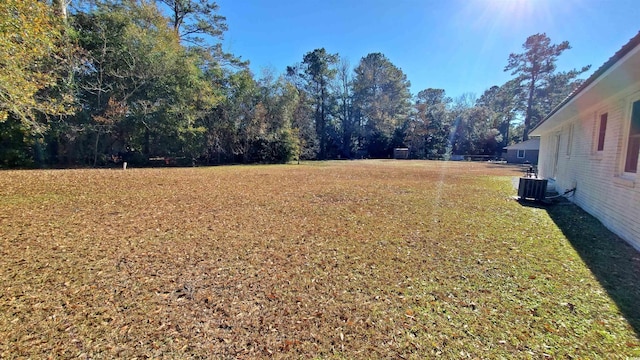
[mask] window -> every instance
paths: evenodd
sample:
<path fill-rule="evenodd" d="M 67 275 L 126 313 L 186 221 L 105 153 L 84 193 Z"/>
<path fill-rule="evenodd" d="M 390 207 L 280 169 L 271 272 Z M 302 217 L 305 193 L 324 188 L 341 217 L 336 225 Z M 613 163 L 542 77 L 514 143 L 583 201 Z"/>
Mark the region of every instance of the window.
<path fill-rule="evenodd" d="M 553 173 L 552 178 L 556 178 L 558 171 L 558 161 L 561 150 L 560 144 L 561 142 L 561 133 L 556 133 L 555 136 L 555 150 L 553 154 Z"/>
<path fill-rule="evenodd" d="M 571 151 L 572 145 L 573 135 L 574 125 L 572 124 L 570 124 L 568 130 L 567 146 L 566 150 L 566 154 L 567 156 L 571 155 Z"/>
<path fill-rule="evenodd" d="M 525 150 L 521 149 L 517 150 L 517 158 L 525 158 Z"/>
<path fill-rule="evenodd" d="M 598 134 L 597 151 L 603 151 L 606 131 L 608 118 L 608 113 L 605 113 L 600 116 L 600 119 L 598 129 Z"/>
<path fill-rule="evenodd" d="M 630 126 L 625 162 L 624 171 L 628 173 L 637 173 L 637 168 L 640 151 L 640 100 L 633 102 Z"/>

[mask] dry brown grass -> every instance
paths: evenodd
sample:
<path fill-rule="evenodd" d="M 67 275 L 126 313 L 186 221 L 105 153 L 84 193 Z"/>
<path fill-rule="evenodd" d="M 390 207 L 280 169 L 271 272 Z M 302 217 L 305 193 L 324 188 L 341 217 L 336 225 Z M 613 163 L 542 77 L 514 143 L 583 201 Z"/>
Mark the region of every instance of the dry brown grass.
<path fill-rule="evenodd" d="M 521 174 L 512 168 L 475 163 L 360 161 L 295 165 L 172 169 L 10 171 L 0 172 L 0 357 L 122 358 L 427 358 L 439 355 L 450 358 L 622 357 L 640 355 L 637 335 L 544 209 L 524 207 L 512 200 L 511 176 Z"/>

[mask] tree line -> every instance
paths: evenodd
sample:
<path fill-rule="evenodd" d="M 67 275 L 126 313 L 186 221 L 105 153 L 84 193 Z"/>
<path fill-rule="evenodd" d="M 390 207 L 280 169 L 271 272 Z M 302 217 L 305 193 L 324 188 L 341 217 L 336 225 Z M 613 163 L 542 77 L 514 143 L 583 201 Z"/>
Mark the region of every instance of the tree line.
<path fill-rule="evenodd" d="M 279 163 L 303 159 L 389 158 L 396 147 L 409 147 L 411 158 L 446 158 L 454 154 L 500 156 L 503 146 L 528 138 L 528 131 L 582 82 L 578 77 L 590 67 L 562 72 L 556 70 L 555 62 L 570 43 L 553 44 L 544 33 L 527 37 L 522 53 L 509 55 L 504 69 L 514 77 L 504 84 L 487 89 L 480 97 L 468 93 L 453 99 L 442 89 L 428 88 L 411 95 L 408 77 L 382 53 L 367 53 L 353 68 L 345 58 L 321 48 L 310 51 L 278 74 L 266 71 L 258 77 L 251 72 L 246 61 L 222 50 L 221 39 L 228 27 L 215 2 L 208 0 L 5 0 L 0 5 L 0 167 L 114 166 L 124 161 L 138 165 L 171 164 Z"/>

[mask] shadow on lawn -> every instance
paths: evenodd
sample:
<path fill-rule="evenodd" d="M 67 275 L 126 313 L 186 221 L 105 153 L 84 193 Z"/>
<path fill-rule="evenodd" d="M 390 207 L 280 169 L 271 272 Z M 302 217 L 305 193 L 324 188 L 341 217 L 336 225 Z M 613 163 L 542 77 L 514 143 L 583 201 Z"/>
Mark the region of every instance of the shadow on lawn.
<path fill-rule="evenodd" d="M 640 336 L 640 253 L 628 244 L 604 227 L 602 223 L 575 205 L 554 205 L 547 207 L 548 214 L 561 230 L 601 284 L 607 291 L 638 336 Z"/>

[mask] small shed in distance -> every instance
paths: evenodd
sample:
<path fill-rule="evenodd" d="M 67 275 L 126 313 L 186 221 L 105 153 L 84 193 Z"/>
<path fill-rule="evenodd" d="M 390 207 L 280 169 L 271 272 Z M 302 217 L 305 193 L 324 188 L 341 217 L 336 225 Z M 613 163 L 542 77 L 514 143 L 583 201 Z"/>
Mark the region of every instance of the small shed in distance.
<path fill-rule="evenodd" d="M 409 157 L 409 149 L 407 148 L 394 148 L 394 153 L 393 151 L 394 159 L 408 159 Z"/>
<path fill-rule="evenodd" d="M 521 164 L 525 163 L 536 164 L 538 163 L 538 159 L 540 146 L 540 138 L 536 137 L 519 143 L 508 146 L 503 148 L 503 157 L 506 159 L 507 163 L 514 163 Z"/>

